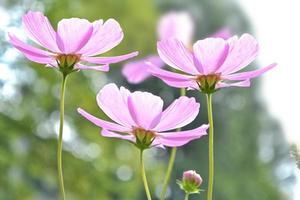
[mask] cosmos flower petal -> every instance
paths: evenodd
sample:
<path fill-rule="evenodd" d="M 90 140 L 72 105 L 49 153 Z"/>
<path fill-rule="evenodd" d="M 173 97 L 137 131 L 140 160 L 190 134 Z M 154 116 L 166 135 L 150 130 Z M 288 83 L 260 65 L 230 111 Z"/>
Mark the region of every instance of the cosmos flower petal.
<path fill-rule="evenodd" d="M 96 125 L 97 126 L 101 127 L 101 128 L 114 131 L 125 132 L 131 131 L 131 128 L 122 126 L 118 124 L 111 122 L 107 122 L 109 121 L 102 120 L 88 113 L 84 110 L 80 108 L 77 109 L 77 110 L 79 114 L 80 114 L 89 121 Z"/>
<path fill-rule="evenodd" d="M 51 53 L 38 48 L 32 46 L 27 44 L 20 40 L 18 38 L 11 34 L 9 34 L 9 40 L 11 44 L 25 55 L 29 60 L 39 63 L 44 64 L 48 64 L 53 62 L 54 61 L 54 57 L 51 54 Z"/>
<path fill-rule="evenodd" d="M 139 127 L 142 127 L 147 130 L 150 130 L 158 124 L 161 117 L 163 105 L 163 102 L 161 98 L 150 93 L 146 92 L 143 92 L 138 91 L 131 93 L 128 98 L 128 108 L 132 117 L 136 123 Z"/>
<path fill-rule="evenodd" d="M 161 17 L 161 18 L 158 23 L 158 27 L 157 27 L 159 39 L 162 40 L 173 38 L 175 38 L 181 41 L 186 45 L 189 45 L 192 41 L 193 36 L 195 27 L 194 26 L 194 22 L 192 18 L 188 12 L 177 12 L 173 11 L 175 12 L 170 12 Z"/>
<path fill-rule="evenodd" d="M 210 36 L 210 37 L 217 38 L 222 38 L 226 40 L 230 38 L 233 35 L 230 29 L 226 27 L 224 27 L 218 30 L 214 33 L 211 35 Z"/>
<path fill-rule="evenodd" d="M 136 123 L 133 121 L 128 109 L 127 104 L 127 100 L 129 93 L 124 88 L 120 90 L 119 89 L 115 84 L 106 84 L 100 91 L 97 96 L 97 102 L 99 106 L 107 116 L 117 123 L 127 127 L 136 126 Z"/>
<path fill-rule="evenodd" d="M 159 56 L 155 55 L 150 55 L 148 57 L 125 64 L 122 70 L 122 73 L 129 83 L 136 84 L 143 82 L 146 79 L 151 76 L 151 74 L 148 70 L 149 66 L 149 63 L 151 63 L 151 66 L 155 66 L 156 68 L 160 68 L 164 66 L 164 62 L 161 60 Z"/>
<path fill-rule="evenodd" d="M 120 56 L 106 57 L 83 57 L 81 58 L 82 60 L 90 63 L 99 64 L 108 64 L 120 62 L 125 60 L 129 59 L 138 55 L 138 51 L 130 53 L 129 54 L 125 54 Z"/>
<path fill-rule="evenodd" d="M 190 123 L 195 119 L 199 112 L 200 106 L 200 104 L 195 101 L 195 98 L 189 98 L 185 96 L 182 96 L 174 101 L 172 104 L 163 111 L 160 122 L 154 129 L 158 131 L 159 132 L 161 132 L 178 128 L 182 127 Z"/>
<path fill-rule="evenodd" d="M 45 48 L 49 49 L 53 52 L 59 52 L 59 50 L 56 43 L 56 33 L 50 23 L 47 17 L 44 16 L 43 13 L 39 12 L 34 12 L 30 11 L 22 17 L 22 20 L 23 24 L 31 39 Z"/>
<path fill-rule="evenodd" d="M 84 19 L 75 18 L 72 18 L 68 19 L 63 19 L 59 21 L 58 26 L 56 38 L 57 40 L 57 44 L 59 48 L 63 53 L 68 54 L 77 53 L 80 49 L 84 47 L 91 37 L 93 32 L 93 27 L 91 23 L 88 20 Z"/>
<path fill-rule="evenodd" d="M 195 66 L 194 67 L 193 57 L 192 53 L 188 50 L 182 42 L 176 39 L 169 39 L 165 40 L 162 40 L 157 43 L 157 47 L 158 53 L 161 59 L 167 64 L 174 68 L 190 74 L 198 74 L 198 72 Z"/>
<path fill-rule="evenodd" d="M 134 135 L 124 135 L 113 132 L 106 129 L 102 129 L 101 134 L 102 136 L 107 137 L 116 138 L 126 140 L 133 142 L 137 141 L 136 140 Z"/>
<path fill-rule="evenodd" d="M 251 84 L 249 79 L 247 79 L 242 81 L 230 83 L 222 82 L 218 82 L 216 88 L 220 88 L 233 87 L 250 87 L 250 83 Z"/>
<path fill-rule="evenodd" d="M 197 66 L 201 65 L 201 69 L 197 71 L 199 71 L 199 73 L 203 73 L 206 75 L 215 73 L 216 70 L 222 65 L 226 58 L 228 54 L 229 46 L 224 39 L 220 38 L 208 38 L 206 39 L 197 41 L 193 46 L 194 55 L 197 60 L 199 64 L 195 66 Z"/>
<path fill-rule="evenodd" d="M 80 63 L 78 63 L 75 65 L 75 69 L 84 70 L 95 70 L 99 71 L 108 72 L 109 70 L 109 66 L 108 64 L 102 65 L 98 65 L 94 66 L 84 65 Z"/>
<path fill-rule="evenodd" d="M 266 67 L 259 69 L 251 71 L 246 72 L 236 73 L 224 76 L 224 79 L 233 80 L 241 80 L 250 79 L 258 76 L 273 68 L 277 65 L 276 63 L 272 63 L 272 64 Z"/>
<path fill-rule="evenodd" d="M 169 72 L 169 71 L 158 68 L 153 66 L 149 66 L 148 71 L 151 72 L 152 75 L 158 77 L 162 79 L 166 79 L 172 81 L 187 81 L 191 79 L 192 77 L 192 76 L 181 74 L 173 72 Z"/>
<path fill-rule="evenodd" d="M 90 40 L 89 39 L 88 43 L 78 52 L 86 56 L 92 56 L 96 55 L 101 54 L 110 50 L 119 44 L 122 40 L 124 35 L 122 30 L 119 24 L 116 20 L 112 19 L 108 19 L 103 25 L 103 20 L 100 20 L 93 22 L 93 33 Z"/>
<path fill-rule="evenodd" d="M 186 131 L 172 132 L 157 133 L 158 136 L 157 137 L 155 140 L 165 146 L 172 147 L 176 147 L 181 146 L 186 144 L 192 140 L 198 139 L 207 134 L 206 130 L 208 129 L 209 125 L 203 125 L 199 127 L 198 128 Z"/>
<path fill-rule="evenodd" d="M 218 70 L 217 72 L 219 72 L 223 74 L 224 75 L 233 73 L 245 67 L 249 64 L 257 57 L 259 50 L 259 46 L 257 42 L 254 37 L 248 34 L 244 34 L 238 39 L 235 37 L 230 38 L 228 41 L 230 47 L 229 49 L 229 53 L 226 59 L 223 64 Z"/>

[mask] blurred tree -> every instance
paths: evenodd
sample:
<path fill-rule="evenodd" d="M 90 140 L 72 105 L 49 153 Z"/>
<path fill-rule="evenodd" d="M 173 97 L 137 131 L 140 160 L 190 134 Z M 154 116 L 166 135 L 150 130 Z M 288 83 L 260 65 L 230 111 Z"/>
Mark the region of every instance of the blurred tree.
<path fill-rule="evenodd" d="M 117 0 L 49 0 L 43 1 L 25 0 L 21 1 L 5 0 L 0 3 L 10 21 L 1 32 L 0 43 L 1 47 L 0 74 L 0 199 L 10 200 L 49 199 L 58 199 L 56 165 L 56 131 L 58 127 L 58 114 L 59 74 L 53 70 L 27 61 L 7 43 L 5 30 L 20 31 L 11 27 L 20 27 L 20 16 L 28 10 L 43 10 L 55 27 L 59 19 L 71 17 L 82 17 L 90 20 L 114 18 L 120 22 L 125 34 L 124 41 L 110 53 L 117 54 L 139 49 L 141 57 L 156 51 L 156 22 L 160 13 L 173 9 L 189 10 L 197 22 L 197 38 L 202 38 L 226 24 L 239 33 L 249 31 L 249 25 L 237 6 L 230 1 L 192 0 L 163 1 Z M 64 157 L 63 164 L 66 190 L 68 199 L 99 199 L 103 200 L 118 199 L 145 199 L 137 161 L 138 152 L 132 145 L 122 141 L 100 137 L 98 128 L 86 121 L 77 114 L 76 108 L 80 106 L 99 116 L 103 116 L 96 105 L 95 94 L 106 82 L 116 82 L 130 88 L 150 91 L 163 97 L 167 105 L 179 95 L 179 91 L 169 87 L 154 77 L 139 85 L 128 85 L 120 74 L 120 65 L 114 65 L 110 73 L 105 74 L 98 72 L 81 72 L 72 75 L 67 85 L 66 102 L 66 128 L 64 140 Z M 274 200 L 285 199 L 279 184 L 291 181 L 291 174 L 286 177 L 278 177 L 278 168 L 288 162 L 288 147 L 276 122 L 268 115 L 257 86 L 259 82 L 255 81 L 250 89 L 224 89 L 216 94 L 214 111 L 216 127 L 215 145 L 216 165 L 215 199 L 229 200 L 261 200 L 266 199 Z M 183 170 L 196 169 L 206 181 L 207 170 L 207 138 L 193 142 L 179 150 L 175 165 L 176 169 L 173 174 L 170 199 L 182 199 L 182 194 L 175 182 L 181 175 Z M 146 152 L 146 163 L 153 195 L 159 193 L 169 156 L 165 150 L 153 149 Z M 207 122 L 205 103 L 202 103 L 201 115 L 191 127 Z M 205 102 L 203 96 L 194 91 L 187 93 L 197 97 L 200 102 Z"/>

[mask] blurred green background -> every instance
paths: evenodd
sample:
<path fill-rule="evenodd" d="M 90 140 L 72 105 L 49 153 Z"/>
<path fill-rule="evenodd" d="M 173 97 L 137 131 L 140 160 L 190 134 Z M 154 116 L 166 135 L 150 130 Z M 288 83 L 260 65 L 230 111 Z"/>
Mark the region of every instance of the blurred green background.
<path fill-rule="evenodd" d="M 43 1 L 23 0 L 0 0 L 2 18 L 0 36 L 0 163 L 0 200 L 53 200 L 58 198 L 56 163 L 57 134 L 59 115 L 58 109 L 60 74 L 56 71 L 28 61 L 7 43 L 7 31 L 19 32 L 21 27 L 21 16 L 29 10 L 41 10 L 48 16 L 54 27 L 61 18 L 77 17 L 86 18 L 91 21 L 99 19 L 115 18 L 122 26 L 125 36 L 121 44 L 106 55 L 118 55 L 136 50 L 140 52 L 139 58 L 156 52 L 156 23 L 160 15 L 170 10 L 182 10 L 189 11 L 196 21 L 196 39 L 200 39 L 227 25 L 234 33 L 252 32 L 248 21 L 235 3 L 229 0 L 160 0 L 47 0 Z M 259 80 L 254 80 L 250 89 L 231 88 L 217 92 L 214 99 L 215 131 L 215 200 L 279 200 L 290 199 L 289 192 L 293 186 L 294 176 L 287 166 L 292 162 L 289 156 L 289 147 L 282 134 L 279 124 L 268 115 L 265 106 L 266 102 L 260 97 Z M 88 71 L 72 74 L 67 85 L 66 102 L 66 124 L 64 141 L 63 164 L 67 199 L 76 200 L 115 200 L 119 199 L 126 200 L 145 199 L 143 187 L 138 166 L 138 153 L 134 146 L 124 141 L 100 137 L 99 129 L 78 115 L 76 108 L 81 107 L 100 117 L 105 117 L 96 104 L 95 95 L 104 84 L 114 82 L 134 90 L 146 90 L 162 97 L 166 105 L 179 96 L 179 90 L 169 87 L 156 78 L 152 78 L 139 85 L 129 85 L 121 74 L 122 64 L 111 65 L 111 71 L 107 73 Z M 204 179 L 203 190 L 207 186 L 207 137 L 197 141 L 194 141 L 179 149 L 175 164 L 175 168 L 168 193 L 168 199 L 183 200 L 183 193 L 176 184 L 176 179 L 180 179 L 183 170 L 196 169 Z M 169 156 L 169 150 L 152 149 L 145 152 L 146 167 L 152 193 L 156 199 L 160 192 Z M 187 96 L 194 96 L 202 103 L 200 114 L 195 122 L 186 128 L 192 128 L 207 122 L 206 114 L 205 99 L 195 91 L 189 91 Z M 205 191 L 201 196 L 193 195 L 191 199 L 206 199 Z M 3 21 L 5 14 L 9 21 Z"/>

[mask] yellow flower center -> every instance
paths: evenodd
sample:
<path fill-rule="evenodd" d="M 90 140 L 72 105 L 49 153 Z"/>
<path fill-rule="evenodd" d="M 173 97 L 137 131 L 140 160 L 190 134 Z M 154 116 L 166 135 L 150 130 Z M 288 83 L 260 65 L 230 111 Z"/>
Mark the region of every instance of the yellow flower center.
<path fill-rule="evenodd" d="M 146 130 L 142 128 L 135 128 L 134 127 L 133 134 L 136 138 L 136 143 L 135 145 L 142 150 L 149 148 L 151 148 L 150 147 L 156 136 L 155 132 Z"/>
<path fill-rule="evenodd" d="M 210 74 L 208 75 L 201 75 L 197 76 L 196 80 L 202 92 L 207 93 L 207 94 L 212 93 L 216 91 L 216 85 L 221 79 L 221 75 L 219 74 Z"/>

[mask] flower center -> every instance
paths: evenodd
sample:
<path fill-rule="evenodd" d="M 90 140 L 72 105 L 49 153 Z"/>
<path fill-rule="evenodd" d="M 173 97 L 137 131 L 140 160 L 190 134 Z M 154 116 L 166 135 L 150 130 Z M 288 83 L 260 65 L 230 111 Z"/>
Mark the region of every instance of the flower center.
<path fill-rule="evenodd" d="M 134 128 L 133 133 L 133 134 L 136 138 L 136 144 L 135 144 L 138 148 L 142 150 L 150 148 L 151 145 L 154 140 L 156 135 L 155 132 L 146 130 L 141 128 Z"/>
<path fill-rule="evenodd" d="M 216 91 L 216 84 L 221 80 L 220 75 L 221 74 L 211 74 L 207 75 L 201 75 L 197 76 L 196 80 L 202 92 L 208 94 L 212 93 Z"/>
<path fill-rule="evenodd" d="M 80 61 L 80 55 L 74 54 L 59 54 L 56 56 L 56 60 L 59 68 L 61 72 L 68 74 L 77 70 L 74 70 L 74 65 Z"/>

